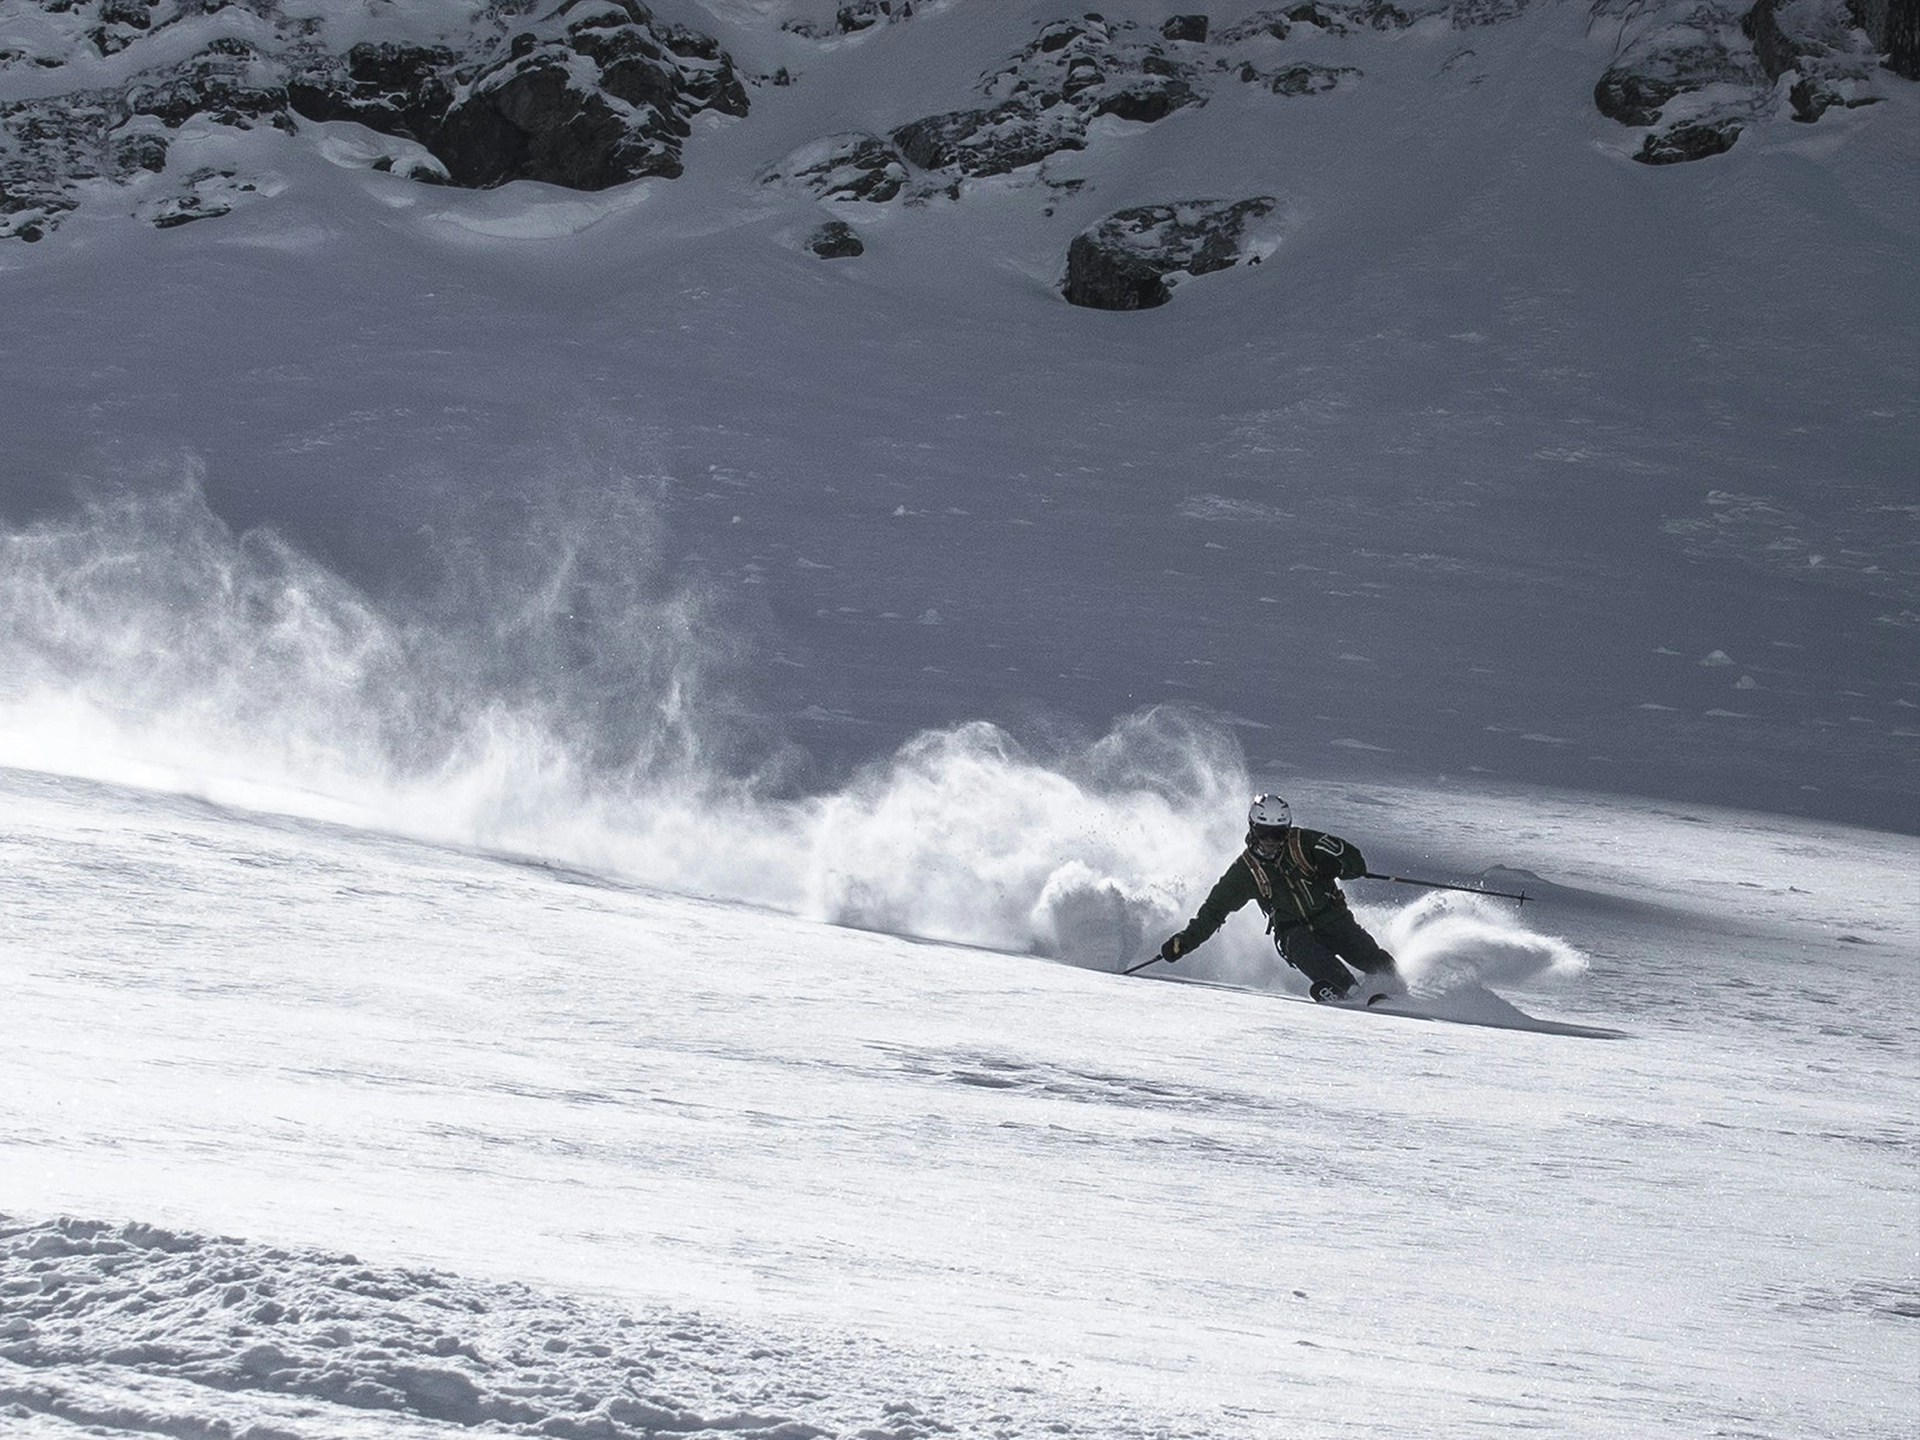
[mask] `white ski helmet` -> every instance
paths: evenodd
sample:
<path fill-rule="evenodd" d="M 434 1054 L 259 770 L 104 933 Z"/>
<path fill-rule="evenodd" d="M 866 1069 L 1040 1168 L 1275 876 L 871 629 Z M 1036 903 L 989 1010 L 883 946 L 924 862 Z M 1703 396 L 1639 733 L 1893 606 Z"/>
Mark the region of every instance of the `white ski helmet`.
<path fill-rule="evenodd" d="M 1283 831 L 1291 826 L 1290 806 L 1285 799 L 1270 793 L 1262 793 L 1253 799 L 1248 814 L 1249 831 L 1257 835 L 1264 831 Z"/>

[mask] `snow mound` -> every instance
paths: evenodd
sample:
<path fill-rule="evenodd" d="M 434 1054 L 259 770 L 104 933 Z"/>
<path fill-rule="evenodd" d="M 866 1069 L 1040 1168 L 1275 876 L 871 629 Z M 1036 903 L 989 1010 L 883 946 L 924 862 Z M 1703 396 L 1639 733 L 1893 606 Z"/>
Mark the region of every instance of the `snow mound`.
<path fill-rule="evenodd" d="M 71 1218 L 31 1224 L 0 1216 L 0 1288 L 8 1299 L 0 1329 L 0 1428 L 11 1434 L 156 1434 L 273 1440 L 446 1435 L 450 1426 L 586 1440 L 721 1433 L 742 1440 L 810 1440 L 830 1434 L 897 1440 L 929 1433 L 987 1433 L 1038 1397 L 956 1393 L 944 1375 L 937 1396 L 916 1404 L 887 1384 L 888 1359 L 842 1333 L 830 1344 L 749 1334 L 704 1317 L 662 1310 L 636 1315 L 511 1284 L 475 1281 L 429 1270 L 370 1267 L 352 1255 L 278 1249 L 247 1241 Z M 1071 1432 L 1056 1414 L 1022 1414 L 1018 1430 Z M 1111 1433 L 1146 1433 L 1123 1417 L 1104 1416 Z"/>

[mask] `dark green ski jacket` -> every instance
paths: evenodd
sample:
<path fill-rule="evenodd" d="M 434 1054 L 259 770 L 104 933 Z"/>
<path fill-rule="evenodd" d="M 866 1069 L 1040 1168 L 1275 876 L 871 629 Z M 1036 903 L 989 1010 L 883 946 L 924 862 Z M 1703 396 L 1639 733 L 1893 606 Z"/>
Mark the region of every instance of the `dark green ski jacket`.
<path fill-rule="evenodd" d="M 1268 918 L 1268 929 L 1275 933 L 1315 918 L 1346 903 L 1335 881 L 1322 876 L 1318 866 L 1331 862 L 1340 880 L 1362 877 L 1368 868 L 1360 850 L 1335 836 L 1294 826 L 1274 860 L 1265 862 L 1250 849 L 1244 851 L 1215 885 L 1187 927 L 1179 933 L 1180 953 L 1185 955 L 1211 937 L 1234 911 L 1255 900 Z"/>

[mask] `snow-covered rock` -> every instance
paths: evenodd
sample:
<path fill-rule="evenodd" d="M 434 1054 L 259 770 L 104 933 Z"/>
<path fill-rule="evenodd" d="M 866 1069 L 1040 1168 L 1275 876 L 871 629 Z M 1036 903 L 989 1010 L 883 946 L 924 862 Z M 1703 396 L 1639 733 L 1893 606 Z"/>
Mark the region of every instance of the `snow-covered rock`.
<path fill-rule="evenodd" d="M 1650 129 L 1634 158 L 1653 165 L 1692 160 L 1726 152 L 1747 128 L 1778 108 L 1777 84 L 1786 78 L 1785 94 L 1792 119 L 1812 123 L 1833 106 L 1854 107 L 1875 102 L 1870 41 L 1844 0 L 1762 0 L 1743 14 L 1705 0 L 1696 4 L 1654 12 L 1650 20 L 1629 8 L 1618 55 L 1596 84 L 1594 101 L 1601 112 L 1627 126 Z"/>
<path fill-rule="evenodd" d="M 1070 303 L 1090 308 L 1120 310 L 1148 309 L 1166 303 L 1172 296 L 1171 278 L 1177 274 L 1197 276 L 1227 269 L 1258 255 L 1246 246 L 1249 223 L 1271 214 L 1280 202 L 1273 196 L 1258 196 L 1237 201 L 1203 200 L 1129 208 L 1115 213 L 1075 238 L 1070 247 L 1064 292 Z"/>
<path fill-rule="evenodd" d="M 807 240 L 807 249 L 821 259 L 856 258 L 864 253 L 864 244 L 850 225 L 838 220 L 825 222 Z"/>
<path fill-rule="evenodd" d="M 681 143 L 690 132 L 690 117 L 705 110 L 742 117 L 749 110 L 744 88 L 729 58 L 711 38 L 676 25 L 660 25 L 637 0 L 568 0 L 539 24 L 515 33 L 505 56 L 496 59 L 456 93 L 431 142 L 458 183 L 482 188 L 525 177 L 591 191 L 647 176 L 676 176 L 682 173 Z"/>
<path fill-rule="evenodd" d="M 762 183 L 791 185 L 822 200 L 889 201 L 899 195 L 910 178 L 904 159 L 894 145 L 871 133 L 860 132 L 826 137 L 801 147 L 761 174 Z"/>
<path fill-rule="evenodd" d="M 1204 103 L 1190 63 L 1170 57 L 1154 35 L 1129 22 L 1111 22 L 1091 13 L 1080 19 L 1047 23 L 1019 54 L 983 79 L 980 88 L 990 104 L 925 116 L 893 130 L 891 139 L 915 167 L 956 179 L 1005 174 L 1037 163 L 1056 153 L 1086 148 L 1090 124 L 1103 115 L 1144 123 L 1156 123 L 1184 107 Z"/>

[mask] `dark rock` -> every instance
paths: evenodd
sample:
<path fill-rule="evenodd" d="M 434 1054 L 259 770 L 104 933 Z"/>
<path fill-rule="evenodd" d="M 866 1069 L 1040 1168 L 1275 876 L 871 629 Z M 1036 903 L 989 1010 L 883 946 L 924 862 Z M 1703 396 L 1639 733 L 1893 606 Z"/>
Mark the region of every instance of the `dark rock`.
<path fill-rule="evenodd" d="M 123 135 L 114 140 L 112 146 L 113 167 L 116 177 L 127 177 L 139 171 L 159 173 L 165 170 L 169 149 L 168 141 L 163 135 L 147 132 Z"/>
<path fill-rule="evenodd" d="M 851 226 L 841 221 L 831 221 L 824 224 L 812 234 L 806 243 L 811 253 L 823 259 L 854 258 L 864 254 L 864 246 Z"/>
<path fill-rule="evenodd" d="M 1666 34 L 1642 51 L 1631 50 L 1603 74 L 1595 89 L 1595 103 L 1602 113 L 1624 125 L 1643 126 L 1655 124 L 1662 108 L 1677 96 L 1716 85 L 1730 85 L 1753 93 L 1766 87 L 1767 80 L 1750 55 L 1734 50 L 1725 37 L 1693 29 L 1684 29 Z"/>
<path fill-rule="evenodd" d="M 1877 0 L 1869 9 L 1864 25 L 1875 49 L 1885 55 L 1887 68 L 1908 79 L 1920 80 L 1920 0 Z"/>
<path fill-rule="evenodd" d="M 1872 104 L 1873 57 L 1844 0 L 1758 0 L 1736 23 L 1727 13 L 1706 2 L 1682 11 L 1677 22 L 1666 12 L 1642 35 L 1629 41 L 1595 87 L 1595 103 L 1602 112 L 1625 125 L 1656 127 L 1634 158 L 1648 164 L 1671 164 L 1709 157 L 1729 150 L 1747 124 L 1776 112 L 1778 83 L 1785 80 L 1789 112 L 1796 121 L 1813 122 L 1834 106 Z"/>
<path fill-rule="evenodd" d="M 1162 37 L 1170 41 L 1199 44 L 1203 44 L 1207 41 L 1209 30 L 1209 17 L 1204 14 L 1176 15 L 1165 21 L 1161 28 Z"/>
<path fill-rule="evenodd" d="M 919 169 L 946 173 L 950 180 L 1011 173 L 1062 152 L 1085 149 L 1088 124 L 1102 115 L 1151 125 L 1188 106 L 1204 103 L 1205 95 L 1193 84 L 1193 67 L 1166 54 L 1157 41 L 1139 38 L 1139 26 L 1088 14 L 1080 18 L 1046 23 L 1019 55 L 981 81 L 989 105 L 928 116 L 898 128 L 890 136 L 904 158 Z"/>
<path fill-rule="evenodd" d="M 1814 122 L 1831 107 L 1874 103 L 1871 84 L 1875 56 L 1854 12 L 1841 0 L 1759 0 L 1741 21 L 1741 31 L 1752 43 L 1761 66 L 1774 82 L 1793 75 L 1789 100 L 1794 120 Z"/>
<path fill-rule="evenodd" d="M 1349 29 L 1344 13 L 1329 6 L 1316 3 L 1294 5 L 1283 12 L 1283 18 L 1292 25 L 1309 25 L 1336 35 L 1347 34 Z"/>
<path fill-rule="evenodd" d="M 439 127 L 433 147 L 457 185 L 484 189 L 518 179 L 532 179 L 592 192 L 646 176 L 676 177 L 682 172 L 678 142 L 688 131 L 683 119 L 654 109 L 637 125 L 630 107 L 616 104 L 603 90 L 581 82 L 561 48 L 549 45 L 510 59 L 482 76 L 453 106 Z"/>
<path fill-rule="evenodd" d="M 517 37 L 506 56 L 465 80 L 430 136 L 421 136 L 460 185 L 486 187 L 517 179 L 533 179 L 591 191 L 650 176 L 675 177 L 682 173 L 681 143 L 691 131 L 690 117 L 705 110 L 742 117 L 749 110 L 744 84 L 718 42 L 683 27 L 658 24 L 637 0 L 574 0 L 542 20 L 539 30 Z"/>
<path fill-rule="evenodd" d="M 164 229 L 173 228 L 204 219 L 218 218 L 231 213 L 231 208 L 224 205 L 206 205 L 196 199 L 183 199 L 155 215 L 151 222 L 155 228 Z"/>
<path fill-rule="evenodd" d="M 1202 102 L 1197 92 L 1183 80 L 1150 74 L 1137 79 L 1109 86 L 1093 103 L 1094 113 L 1142 123 L 1156 123 L 1178 110 Z"/>
<path fill-rule="evenodd" d="M 1218 42 L 1230 46 L 1268 39 L 1285 41 L 1297 26 L 1308 26 L 1334 36 L 1345 36 L 1360 28 L 1388 32 L 1407 29 L 1420 17 L 1414 12 L 1383 0 L 1302 0 L 1291 5 L 1256 12 L 1218 34 Z M 1426 0 L 1425 13 L 1439 13 L 1431 0 Z"/>
<path fill-rule="evenodd" d="M 76 206 L 72 196 L 26 178 L 0 178 L 0 238 L 12 238 L 33 244 L 43 238 Z"/>
<path fill-rule="evenodd" d="M 911 18 L 912 6 L 904 0 L 897 4 L 892 0 L 854 0 L 854 2 L 840 6 L 836 13 L 835 28 L 840 34 L 852 34 L 898 19 Z"/>
<path fill-rule="evenodd" d="M 1754 45 L 1756 55 L 1770 78 L 1777 80 L 1789 70 L 1796 68 L 1797 56 L 1794 44 L 1779 24 L 1778 13 L 1781 7 L 1777 0 L 1760 0 L 1741 20 L 1741 30 Z"/>
<path fill-rule="evenodd" d="M 1251 40 L 1265 38 L 1284 41 L 1290 33 L 1293 23 L 1284 11 L 1276 9 L 1258 13 L 1221 33 L 1219 37 L 1220 44 L 1239 45 Z"/>
<path fill-rule="evenodd" d="M 189 119 L 198 117 L 243 129 L 262 122 L 290 132 L 292 128 L 285 85 L 269 78 L 276 72 L 251 45 L 223 38 L 170 72 L 142 72 L 125 91 L 125 104 L 132 113 L 153 116 L 169 129 L 177 129 Z"/>
<path fill-rule="evenodd" d="M 295 112 L 314 121 L 351 120 L 382 133 L 427 143 L 451 104 L 454 91 L 450 75 L 459 58 L 450 48 L 387 42 L 356 44 L 347 53 L 343 62 L 334 59 L 288 81 L 288 102 Z"/>
<path fill-rule="evenodd" d="M 1795 81 L 1789 88 L 1789 102 L 1793 120 L 1804 123 L 1816 122 L 1832 107 L 1857 108 L 1879 103 L 1881 97 L 1871 94 L 1848 94 L 1827 79 L 1804 77 Z"/>
<path fill-rule="evenodd" d="M 105 24 L 122 24 L 134 29 L 145 30 L 151 26 L 152 20 L 150 12 L 159 0 L 102 0 L 99 13 L 100 21 Z"/>
<path fill-rule="evenodd" d="M 193 120 L 242 128 L 265 124 L 291 132 L 295 115 L 315 121 L 347 120 L 426 149 L 385 157 L 382 167 L 420 178 L 486 186 L 524 177 L 593 190 L 642 176 L 680 174 L 680 147 L 698 113 L 746 114 L 746 88 L 718 41 L 680 25 L 659 22 L 640 0 L 516 0 L 491 6 L 471 39 L 439 46 L 367 41 L 336 55 L 318 49 L 313 19 L 284 11 L 278 0 L 88 0 L 108 47 L 158 44 L 163 31 L 182 41 L 181 19 L 238 5 L 249 13 L 248 41 L 222 35 L 183 59 L 139 69 L 122 85 L 0 106 L 0 181 L 11 199 L 0 236 L 47 228 L 73 207 L 79 181 L 103 176 L 124 182 L 167 165 L 165 134 Z M 209 181 L 149 219 L 172 225 L 220 212 Z M 47 0 L 48 8 L 80 9 L 68 0 Z M 505 16 L 523 16 L 510 34 Z"/>
<path fill-rule="evenodd" d="M 1688 162 L 1724 153 L 1732 148 L 1743 128 L 1737 121 L 1729 118 L 1684 123 L 1649 135 L 1633 158 L 1641 163 L 1659 165 Z"/>
<path fill-rule="evenodd" d="M 1157 307 L 1172 298 L 1169 277 L 1179 273 L 1197 276 L 1233 267 L 1243 258 L 1245 229 L 1249 222 L 1272 213 L 1279 201 L 1266 195 L 1238 201 L 1193 201 L 1120 210 L 1074 238 L 1069 247 L 1064 295 L 1071 304 L 1092 308 L 1123 311 Z"/>
<path fill-rule="evenodd" d="M 914 15 L 911 0 L 852 0 L 838 7 L 832 25 L 823 25 L 807 19 L 788 19 L 782 23 L 781 29 L 818 41 L 825 41 L 841 36 L 857 34 L 879 26 L 909 19 Z"/>
<path fill-rule="evenodd" d="M 185 189 L 146 208 L 142 212 L 152 225 L 161 229 L 175 228 L 195 221 L 218 218 L 230 214 L 236 202 L 254 191 L 254 186 L 239 179 L 237 171 L 204 169 L 188 177 Z"/>
<path fill-rule="evenodd" d="M 1516 18 L 1529 8 L 1533 0 L 1454 0 L 1450 10 L 1450 21 L 1454 29 L 1474 29 L 1500 24 Z"/>
<path fill-rule="evenodd" d="M 1816 123 L 1840 98 L 1827 87 L 1816 81 L 1802 78 L 1795 81 L 1789 88 L 1789 101 L 1793 120 L 1804 123 Z"/>
<path fill-rule="evenodd" d="M 1276 74 L 1269 84 L 1274 94 L 1293 97 L 1323 94 L 1360 77 L 1362 72 L 1355 67 L 1332 67 L 1304 63 L 1287 67 Z"/>
<path fill-rule="evenodd" d="M 761 175 L 762 182 L 795 184 L 822 200 L 848 200 L 882 203 L 898 197 L 910 176 L 902 154 L 880 137 L 862 132 L 828 137 L 797 150 Z"/>
<path fill-rule="evenodd" d="M 1021 104 L 1010 103 L 988 109 L 959 111 L 926 117 L 895 130 L 890 138 L 907 161 L 924 170 L 949 170 L 968 177 L 1004 174 L 1041 161 L 1064 150 L 1079 150 L 1085 147 L 1085 119 L 1065 106 L 1055 107 L 1058 113 L 1036 112 Z"/>
<path fill-rule="evenodd" d="M 1354 12 L 1355 16 L 1369 28 L 1382 33 L 1396 33 L 1410 28 L 1420 19 L 1418 15 L 1397 5 L 1378 0 L 1378 2 L 1364 5 Z"/>

